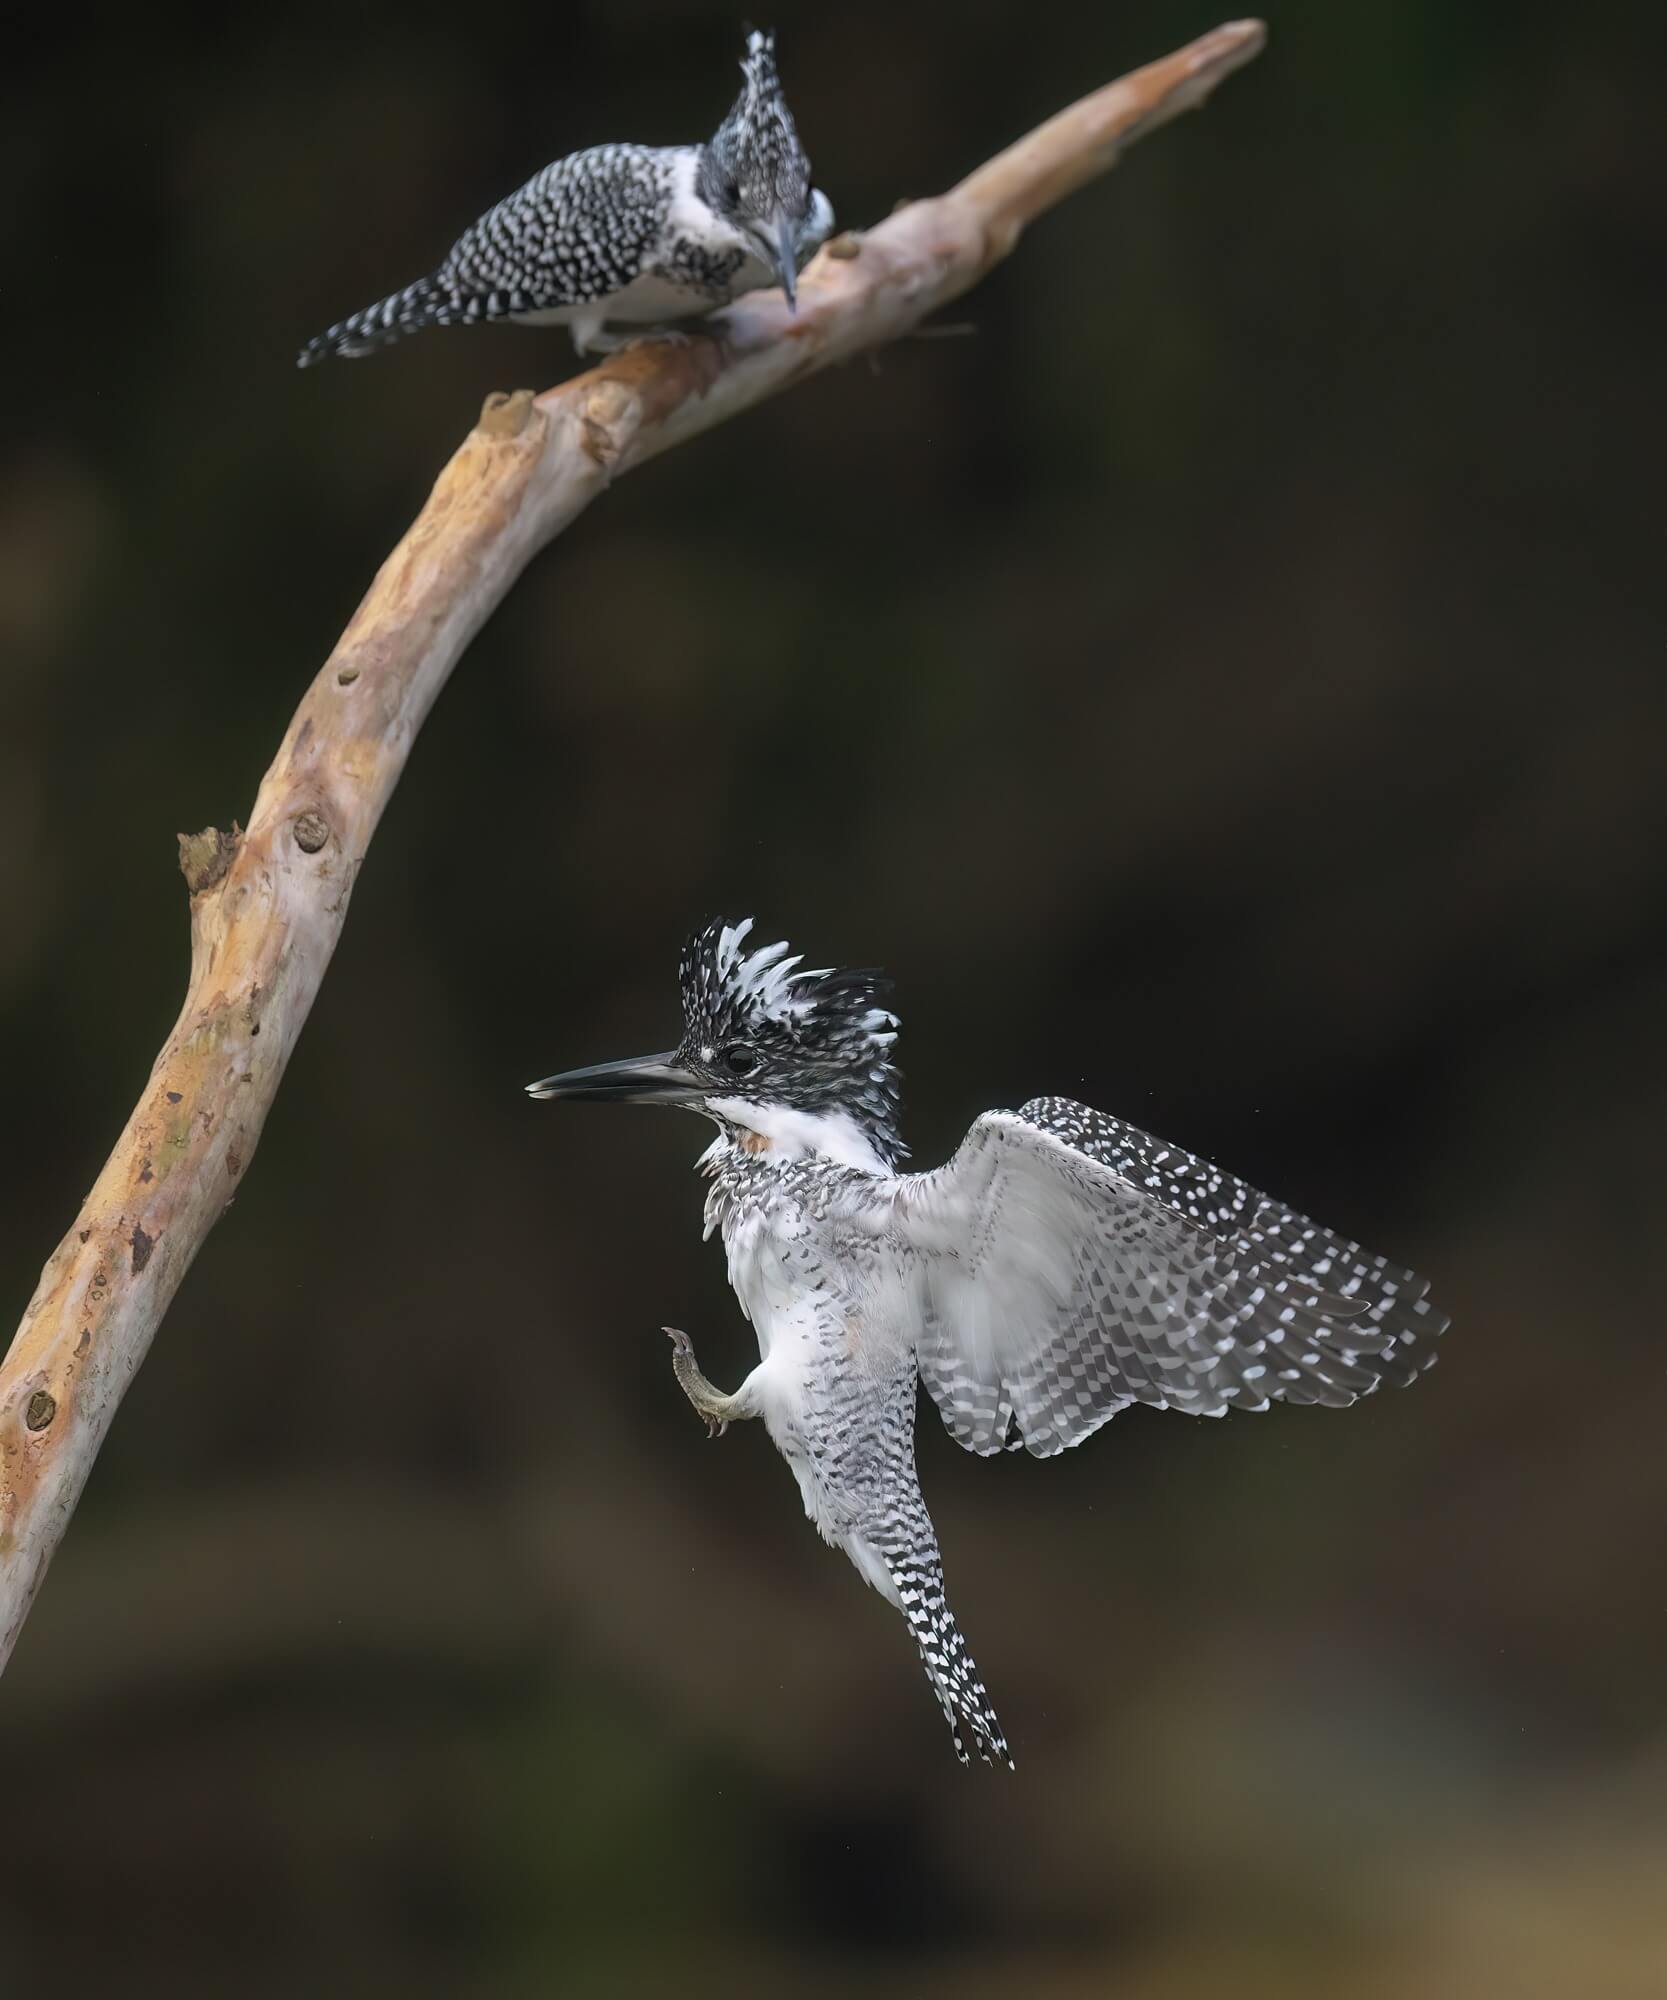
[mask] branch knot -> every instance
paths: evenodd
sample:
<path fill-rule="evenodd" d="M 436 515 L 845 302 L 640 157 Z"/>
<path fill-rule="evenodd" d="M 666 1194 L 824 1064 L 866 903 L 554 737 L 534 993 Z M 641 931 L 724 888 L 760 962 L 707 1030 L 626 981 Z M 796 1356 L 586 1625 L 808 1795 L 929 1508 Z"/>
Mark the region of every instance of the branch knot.
<path fill-rule="evenodd" d="M 298 817 L 293 824 L 293 835 L 297 845 L 302 851 L 310 854 L 320 852 L 330 839 L 330 827 L 323 815 L 315 810 L 309 810 Z"/>

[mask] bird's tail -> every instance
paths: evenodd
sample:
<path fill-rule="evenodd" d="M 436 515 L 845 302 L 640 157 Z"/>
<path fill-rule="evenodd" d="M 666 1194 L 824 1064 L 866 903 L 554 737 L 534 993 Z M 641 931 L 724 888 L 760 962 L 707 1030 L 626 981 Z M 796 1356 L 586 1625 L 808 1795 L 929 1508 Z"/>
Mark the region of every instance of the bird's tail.
<path fill-rule="evenodd" d="M 297 365 L 304 368 L 334 356 L 360 358 L 412 332 L 453 317 L 453 299 L 431 275 L 350 316 L 309 341 L 299 352 Z"/>
<path fill-rule="evenodd" d="M 986 1763 L 1014 1765 L 1007 1742 L 958 1624 L 944 1597 L 941 1564 L 934 1549 L 892 1555 L 887 1561 L 901 1609 L 917 1645 L 929 1681 L 949 1723 L 957 1757 L 964 1765 L 970 1761 L 966 1737 Z"/>

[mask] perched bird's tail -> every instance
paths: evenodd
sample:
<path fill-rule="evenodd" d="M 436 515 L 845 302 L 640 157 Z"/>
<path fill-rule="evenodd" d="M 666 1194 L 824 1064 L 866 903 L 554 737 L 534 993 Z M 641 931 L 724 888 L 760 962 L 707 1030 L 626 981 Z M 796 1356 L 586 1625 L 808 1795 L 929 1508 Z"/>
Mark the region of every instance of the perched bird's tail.
<path fill-rule="evenodd" d="M 350 316 L 309 341 L 299 352 L 297 366 L 304 368 L 333 356 L 360 358 L 412 332 L 456 317 L 454 299 L 431 275 Z"/>
<path fill-rule="evenodd" d="M 956 1755 L 963 1764 L 971 1762 L 965 1736 L 971 1736 L 972 1747 L 988 1763 L 1013 1765 L 1012 1755 L 963 1635 L 944 1597 L 941 1565 L 934 1548 L 888 1556 L 887 1563 L 901 1609 L 919 1649 L 926 1673 L 951 1728 Z"/>

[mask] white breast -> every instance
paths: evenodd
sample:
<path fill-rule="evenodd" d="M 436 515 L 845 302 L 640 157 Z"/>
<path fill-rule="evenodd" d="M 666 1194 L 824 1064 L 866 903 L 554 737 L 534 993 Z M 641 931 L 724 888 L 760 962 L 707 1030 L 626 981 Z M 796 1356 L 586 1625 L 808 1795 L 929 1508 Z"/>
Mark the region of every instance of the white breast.
<path fill-rule="evenodd" d="M 753 1210 L 725 1227 L 724 1237 L 730 1282 L 742 1307 L 757 1332 L 761 1358 L 768 1361 L 782 1331 L 801 1327 L 807 1303 L 814 1303 L 815 1295 L 796 1278 L 792 1266 L 795 1245 L 803 1232 L 802 1219 L 786 1205 L 767 1211 Z"/>
<path fill-rule="evenodd" d="M 897 1589 L 884 1562 L 854 1528 L 849 1494 L 829 1493 L 815 1439 L 826 1434 L 830 1374 L 850 1368 L 849 1303 L 817 1281 L 826 1261 L 810 1252 L 814 1225 L 791 1200 L 732 1216 L 723 1226 L 730 1281 L 756 1332 L 761 1360 L 747 1380 L 768 1433 L 793 1473 L 808 1517 L 827 1541 L 845 1548 L 866 1580 L 894 1603 Z"/>
<path fill-rule="evenodd" d="M 605 301 L 607 322 L 625 325 L 656 324 L 671 320 L 702 315 L 712 310 L 716 302 L 710 293 L 674 283 L 652 272 L 646 272 L 635 279 Z"/>

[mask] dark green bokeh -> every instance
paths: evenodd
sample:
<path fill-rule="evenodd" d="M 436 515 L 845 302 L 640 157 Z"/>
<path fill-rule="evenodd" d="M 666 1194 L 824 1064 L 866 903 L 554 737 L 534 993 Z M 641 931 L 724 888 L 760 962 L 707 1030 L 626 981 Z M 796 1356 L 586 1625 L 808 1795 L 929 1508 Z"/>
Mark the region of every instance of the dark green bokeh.
<path fill-rule="evenodd" d="M 536 565 L 462 666 L 410 762 L 247 1186 L 190 1277 L 110 1439 L 0 1696 L 8 1804 L 0 1988 L 174 1995 L 900 1992 L 1319 1996 L 1649 1994 L 1665 1962 L 1662 1238 L 1667 836 L 1660 519 L 1662 149 L 1629 19 L 1406 1 L 1290 10 L 1258 64 L 1055 216 L 961 309 L 976 337 L 909 344 L 820 380 L 627 480 Z M 554 153 L 608 137 L 700 137 L 728 102 L 739 21 L 710 7 L 410 9 L 65 17 L 0 83 L 0 231 L 9 416 L 0 445 L 0 1011 L 8 1051 L 2 1303 L 14 1315 L 135 1096 L 179 1002 L 187 940 L 172 834 L 243 814 L 301 690 L 487 391 L 568 371 L 561 335 L 438 332 L 366 363 L 295 373 L 302 338 L 434 263 L 455 229 Z M 972 1461 L 925 1415 L 920 1452 L 959 1610 L 1020 1758 L 1017 1778 L 960 1772 L 897 1621 L 812 1534 L 762 1434 L 709 1448 L 671 1379 L 661 1321 L 688 1324 L 716 1378 L 743 1373 L 751 1343 L 699 1228 L 691 1120 L 529 1105 L 526 1078 L 667 1041 L 681 936 L 714 910 L 897 975 L 917 1158 L 933 1163 L 983 1106 L 1069 1090 L 1218 1158 L 1433 1276 L 1457 1323 L 1438 1371 L 1409 1395 L 1203 1426 L 1137 1411 L 1058 1464 Z M 819 178 L 851 223 L 944 185 L 1068 98 L 1212 24 L 1149 0 L 1117 9 L 781 9 L 783 68 Z"/>

